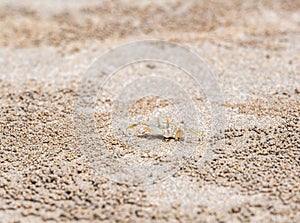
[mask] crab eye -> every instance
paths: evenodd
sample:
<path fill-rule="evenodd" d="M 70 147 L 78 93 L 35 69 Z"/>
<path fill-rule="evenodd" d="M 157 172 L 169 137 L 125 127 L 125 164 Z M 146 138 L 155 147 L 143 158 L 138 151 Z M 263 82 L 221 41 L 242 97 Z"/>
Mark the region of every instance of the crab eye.
<path fill-rule="evenodd" d="M 171 127 L 170 125 L 167 129 L 167 132 L 170 133 L 173 131 L 172 125 Z"/>

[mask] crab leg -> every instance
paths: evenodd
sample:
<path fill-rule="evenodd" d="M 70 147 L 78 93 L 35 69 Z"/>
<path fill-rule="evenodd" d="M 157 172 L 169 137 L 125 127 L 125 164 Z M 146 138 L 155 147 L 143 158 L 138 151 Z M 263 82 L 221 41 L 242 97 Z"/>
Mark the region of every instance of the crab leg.
<path fill-rule="evenodd" d="M 151 125 L 143 123 L 136 123 L 131 125 L 127 128 L 130 129 L 132 129 L 137 127 L 138 126 L 143 126 L 144 130 L 145 130 L 151 134 L 158 135 L 162 135 L 162 132 L 160 128 L 156 126 Z"/>

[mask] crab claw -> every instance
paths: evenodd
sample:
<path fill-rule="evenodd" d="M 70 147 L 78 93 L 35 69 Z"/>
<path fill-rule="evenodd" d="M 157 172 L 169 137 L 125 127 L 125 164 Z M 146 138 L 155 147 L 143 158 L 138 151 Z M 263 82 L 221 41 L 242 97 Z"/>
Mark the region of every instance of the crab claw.
<path fill-rule="evenodd" d="M 175 137 L 176 142 L 177 141 L 183 138 L 184 134 L 182 130 L 180 128 L 176 133 L 174 139 Z"/>

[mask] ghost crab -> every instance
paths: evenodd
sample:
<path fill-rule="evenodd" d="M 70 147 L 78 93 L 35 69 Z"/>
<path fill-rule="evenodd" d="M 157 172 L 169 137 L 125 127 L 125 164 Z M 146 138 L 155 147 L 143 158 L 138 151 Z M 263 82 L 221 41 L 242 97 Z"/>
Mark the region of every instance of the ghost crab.
<path fill-rule="evenodd" d="M 203 136 L 203 132 L 201 132 L 186 128 L 181 128 L 179 127 L 168 118 L 167 118 L 166 122 L 162 123 L 160 121 L 158 117 L 157 121 L 157 125 L 152 125 L 145 123 L 136 123 L 129 126 L 128 129 L 133 129 L 137 127 L 141 127 L 147 132 L 152 135 L 156 136 L 160 136 L 167 140 L 172 139 L 176 141 L 183 140 L 184 138 L 184 133 L 183 129 L 184 129 L 192 133 L 197 135 L 202 138 Z"/>

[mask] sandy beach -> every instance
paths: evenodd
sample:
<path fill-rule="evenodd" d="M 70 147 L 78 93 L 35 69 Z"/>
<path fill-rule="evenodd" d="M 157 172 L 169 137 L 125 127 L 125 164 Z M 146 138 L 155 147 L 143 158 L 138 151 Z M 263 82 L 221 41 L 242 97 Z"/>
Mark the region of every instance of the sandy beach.
<path fill-rule="evenodd" d="M 144 0 L 135 2 L 130 0 L 100 1 L 68 0 L 64 1 L 0 0 L 0 222 L 250 222 L 300 222 L 300 38 L 300 0 L 254 1 L 229 0 L 191 1 L 168 0 L 152 2 Z M 145 40 L 160 40 L 176 44 L 197 54 L 209 69 L 217 87 L 208 92 L 204 90 L 188 75 L 177 67 L 153 61 L 134 63 L 122 68 L 105 81 L 101 74 L 88 85 L 84 85 L 84 77 L 89 78 L 94 65 L 101 62 L 100 56 L 125 44 Z M 124 109 L 115 104 L 122 99 L 141 95 L 150 91 L 160 94 L 175 94 L 174 99 L 169 100 L 158 96 L 150 96 L 124 103 L 128 107 L 130 123 L 144 122 L 155 125 L 157 117 L 161 118 L 163 124 L 168 116 L 175 125 L 184 130 L 184 138 L 178 141 L 147 133 L 142 129 L 127 130 L 128 124 L 122 120 Z M 80 119 L 73 121 L 80 112 L 77 108 L 87 93 L 100 84 L 104 83 L 93 92 L 95 99 L 92 115 L 96 136 L 89 137 L 86 132 L 91 130 L 88 124 Z M 215 105 L 222 111 L 222 131 L 217 134 L 210 133 Z M 208 96 L 217 91 L 222 101 L 214 104 Z M 118 64 L 132 50 L 114 57 L 112 63 Z M 161 45 L 159 49 L 162 54 L 168 51 L 167 45 Z M 84 150 L 79 145 L 93 145 Z M 194 107 L 198 116 L 191 115 Z M 204 88 L 209 82 L 203 79 Z M 189 109 L 189 98 L 193 108 Z M 189 58 L 182 56 L 189 64 Z M 188 132 L 188 128 L 198 130 Z M 196 118 L 200 124 L 195 124 Z"/>

